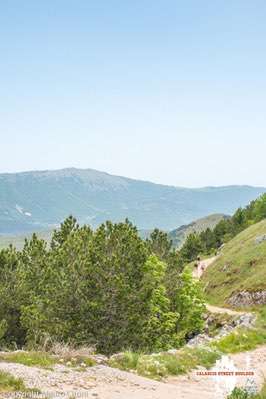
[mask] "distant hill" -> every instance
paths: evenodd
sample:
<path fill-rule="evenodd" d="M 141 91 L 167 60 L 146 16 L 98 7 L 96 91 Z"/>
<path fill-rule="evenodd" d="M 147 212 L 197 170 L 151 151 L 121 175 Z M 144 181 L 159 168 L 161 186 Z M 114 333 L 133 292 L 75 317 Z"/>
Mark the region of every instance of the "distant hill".
<path fill-rule="evenodd" d="M 207 228 L 214 229 L 214 228 L 221 220 L 231 217 L 223 214 L 213 214 L 206 217 L 202 218 L 201 218 L 189 224 L 180 226 L 180 227 L 176 229 L 169 232 L 169 237 L 172 241 L 174 246 L 178 248 L 183 244 L 186 238 L 189 234 L 194 233 L 194 232 L 199 233 L 207 229 Z"/>
<path fill-rule="evenodd" d="M 262 304 L 266 304 L 266 219 L 248 228 L 239 234 L 224 246 L 220 255 L 213 265 L 210 266 L 203 275 L 202 280 L 209 301 L 214 304 L 224 305 L 225 304 L 238 307 L 251 304 L 250 301 L 257 305 L 257 301 Z"/>
<path fill-rule="evenodd" d="M 0 235 L 0 250 L 4 248 L 6 248 L 10 245 L 14 246 L 16 249 L 20 250 L 24 247 L 25 239 L 29 239 L 31 238 L 33 233 L 31 232 L 26 232 L 28 233 L 23 233 L 15 235 Z M 45 240 L 49 244 L 50 241 L 52 236 L 53 230 L 48 230 L 46 231 L 38 231 L 37 234 L 38 238 Z M 148 238 L 152 231 L 153 230 L 141 230 L 140 229 L 139 234 L 142 239 L 144 239 Z"/>
<path fill-rule="evenodd" d="M 16 235 L 0 235 L 0 250 L 7 247 L 12 244 L 16 249 L 21 250 L 23 247 L 25 242 L 25 238 L 30 239 L 32 235 L 33 234 L 28 232 L 28 233 Z M 38 237 L 48 242 L 50 241 L 52 234 L 52 230 L 48 231 L 40 231 L 37 233 Z"/>
<path fill-rule="evenodd" d="M 0 234 L 15 234 L 41 230 L 49 230 L 53 228 L 69 215 L 73 214 L 82 223 L 87 223 L 95 227 L 105 220 L 120 221 L 128 218 L 141 229 L 148 230 L 156 227 L 168 231 L 182 225 L 209 214 L 216 213 L 230 214 L 237 208 L 246 204 L 266 191 L 265 188 L 245 186 L 211 187 L 192 189 L 168 186 L 116 176 L 90 169 L 82 170 L 72 168 L 55 171 L 38 171 L 10 174 L 0 174 Z"/>

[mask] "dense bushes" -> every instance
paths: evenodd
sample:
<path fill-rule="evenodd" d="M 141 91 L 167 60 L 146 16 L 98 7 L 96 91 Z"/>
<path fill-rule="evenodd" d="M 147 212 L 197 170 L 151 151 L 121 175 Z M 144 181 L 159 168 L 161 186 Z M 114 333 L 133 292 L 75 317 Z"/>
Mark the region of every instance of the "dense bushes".
<path fill-rule="evenodd" d="M 46 337 L 79 345 L 95 345 L 100 352 L 110 353 L 126 349 L 156 351 L 179 345 L 189 334 L 201 330 L 204 305 L 199 286 L 182 268 L 179 257 L 172 249 L 164 234 L 156 230 L 148 241 L 141 240 L 135 227 L 129 222 L 114 224 L 107 222 L 94 231 L 87 226 L 79 227 L 74 218 L 70 217 L 62 224 L 60 229 L 54 233 L 50 246 L 35 235 L 25 245 L 22 251 L 18 252 L 12 248 L 0 252 L 0 339 L 3 345 L 11 345 L 13 341 L 19 346 L 27 344 L 32 346 L 38 344 Z"/>

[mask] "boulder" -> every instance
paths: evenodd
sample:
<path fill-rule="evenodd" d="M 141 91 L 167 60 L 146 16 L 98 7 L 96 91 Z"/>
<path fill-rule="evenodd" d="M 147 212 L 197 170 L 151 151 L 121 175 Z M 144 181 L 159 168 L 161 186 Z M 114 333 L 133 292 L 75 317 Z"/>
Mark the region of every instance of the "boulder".
<path fill-rule="evenodd" d="M 257 244 L 261 244 L 262 242 L 266 241 L 266 234 L 264 234 L 264 235 L 256 237 L 255 242 Z"/>

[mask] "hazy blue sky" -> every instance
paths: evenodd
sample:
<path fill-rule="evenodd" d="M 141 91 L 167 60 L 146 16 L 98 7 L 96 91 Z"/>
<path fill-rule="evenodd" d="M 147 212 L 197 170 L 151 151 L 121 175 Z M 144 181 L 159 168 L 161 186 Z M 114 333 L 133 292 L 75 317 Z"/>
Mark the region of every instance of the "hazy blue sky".
<path fill-rule="evenodd" d="M 111 173 L 176 185 L 191 186 L 238 184 L 266 185 L 266 1 L 250 0 L 199 1 L 157 0 L 105 0 L 44 0 L 7 0 L 0 3 L 0 135 L 1 141 L 0 172 L 36 169 L 51 169 L 71 166 L 103 170 Z"/>

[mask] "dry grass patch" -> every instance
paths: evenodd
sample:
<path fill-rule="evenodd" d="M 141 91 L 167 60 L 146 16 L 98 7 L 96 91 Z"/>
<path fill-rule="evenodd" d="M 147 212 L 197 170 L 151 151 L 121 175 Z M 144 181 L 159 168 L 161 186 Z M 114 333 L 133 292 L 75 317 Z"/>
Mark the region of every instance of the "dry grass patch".
<path fill-rule="evenodd" d="M 0 371 L 0 393 L 14 392 L 17 391 L 25 391 L 26 389 L 22 379 L 19 379 L 14 377 L 10 374 L 2 371 Z"/>

